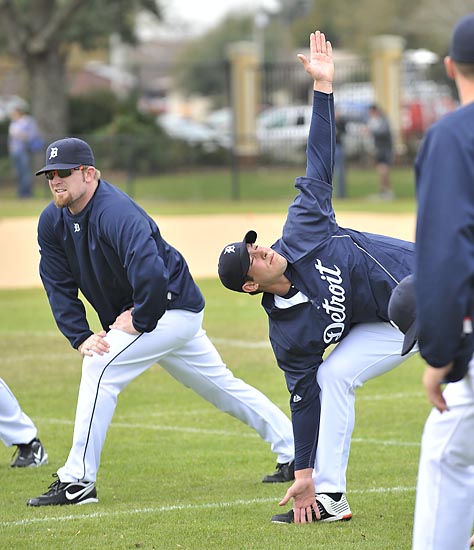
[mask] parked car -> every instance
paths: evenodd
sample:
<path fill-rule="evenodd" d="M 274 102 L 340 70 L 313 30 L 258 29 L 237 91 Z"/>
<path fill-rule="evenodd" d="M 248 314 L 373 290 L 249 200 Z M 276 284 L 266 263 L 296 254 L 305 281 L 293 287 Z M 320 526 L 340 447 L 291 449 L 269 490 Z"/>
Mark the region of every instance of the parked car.
<path fill-rule="evenodd" d="M 170 113 L 165 113 L 157 116 L 157 122 L 169 136 L 175 139 L 180 139 L 193 146 L 201 145 L 206 151 L 211 152 L 215 151 L 220 147 L 230 147 L 229 142 L 222 137 L 218 132 L 211 127 L 203 123 L 198 122 L 193 119 Z"/>
<path fill-rule="evenodd" d="M 216 132 L 230 136 L 232 132 L 233 125 L 232 116 L 232 109 L 229 107 L 226 107 L 212 111 L 208 116 L 205 121 L 207 125 L 214 129 Z"/>
<path fill-rule="evenodd" d="M 285 162 L 304 162 L 312 109 L 311 105 L 297 104 L 265 108 L 258 116 L 256 126 L 257 140 L 261 154 L 275 160 Z M 401 134 L 408 153 L 414 153 L 423 134 L 438 118 L 455 107 L 455 103 L 447 86 L 431 81 L 418 81 L 404 85 L 401 109 Z M 352 82 L 340 85 L 335 90 L 335 108 L 346 123 L 343 143 L 347 160 L 366 161 L 373 152 L 373 144 L 370 134 L 367 130 L 368 107 L 376 101 L 372 82 Z M 225 108 L 210 114 L 208 120 L 212 128 L 230 145 L 233 139 L 230 108 Z"/>
<path fill-rule="evenodd" d="M 282 161 L 296 161 L 304 158 L 312 110 L 312 107 L 307 105 L 290 105 L 292 106 L 274 107 L 268 108 L 261 113 L 257 119 L 257 139 L 262 154 L 271 156 Z"/>
<path fill-rule="evenodd" d="M 257 126 L 257 136 L 262 152 L 284 161 L 304 161 L 306 147 L 312 112 L 312 105 L 294 105 L 290 106 L 270 108 L 263 112 L 258 119 Z M 367 109 L 360 109 L 358 107 L 341 109 L 341 114 L 346 122 L 345 133 L 343 140 L 346 157 L 350 159 L 358 159 L 369 153 L 371 145 L 370 137 L 366 131 Z"/>
<path fill-rule="evenodd" d="M 435 122 L 444 115 L 456 108 L 457 103 L 453 98 L 449 87 L 445 84 L 440 84 L 430 81 L 423 81 L 419 82 L 414 82 L 406 89 L 403 100 L 402 111 L 402 119 L 401 123 L 402 137 L 409 153 L 414 154 L 418 150 L 419 144 L 426 130 Z"/>

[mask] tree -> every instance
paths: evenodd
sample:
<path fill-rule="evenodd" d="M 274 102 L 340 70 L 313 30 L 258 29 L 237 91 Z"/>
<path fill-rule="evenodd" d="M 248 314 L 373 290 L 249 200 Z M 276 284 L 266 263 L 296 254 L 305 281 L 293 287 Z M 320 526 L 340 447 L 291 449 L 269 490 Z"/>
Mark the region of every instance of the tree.
<path fill-rule="evenodd" d="M 66 78 L 67 61 L 72 47 L 77 44 L 86 49 L 100 46 L 107 47 L 110 34 L 116 31 L 125 41 L 134 42 L 134 16 L 140 8 L 153 13 L 158 19 L 161 15 L 160 9 L 155 0 L 33 0 L 0 0 L 0 22 L 9 52 L 24 70 L 27 78 L 31 110 L 44 134 L 48 136 L 64 136 L 67 130 L 68 112 L 68 92 Z"/>
<path fill-rule="evenodd" d="M 224 69 L 228 60 L 228 45 L 234 42 L 255 40 L 255 19 L 253 15 L 231 15 L 226 18 L 218 25 L 203 35 L 191 41 L 183 48 L 175 65 L 174 74 L 176 86 L 188 95 L 195 94 L 214 97 L 216 105 L 226 104 L 226 96 L 228 89 L 228 75 Z M 291 59 L 290 35 L 278 18 L 270 17 L 263 34 L 264 62 L 274 62 Z"/>
<path fill-rule="evenodd" d="M 252 20 L 250 16 L 229 16 L 222 23 L 201 36 L 189 42 L 180 53 L 174 68 L 174 75 L 176 84 L 185 94 L 190 95 L 197 93 L 204 96 L 213 95 L 225 95 L 227 91 L 227 75 L 224 69 L 227 58 L 226 49 L 226 43 L 234 41 L 252 39 Z"/>
<path fill-rule="evenodd" d="M 444 0 L 421 0 L 417 5 L 414 15 L 407 23 L 407 27 L 411 32 L 416 33 L 417 42 L 417 46 L 431 49 L 442 56 L 447 54 L 449 47 L 449 43 L 452 31 L 455 24 L 461 17 L 473 11 L 473 4 L 472 0 L 451 0 L 447 2 Z"/>
<path fill-rule="evenodd" d="M 344 48 L 361 53 L 367 53 L 371 37 L 382 34 L 398 35 L 405 39 L 407 48 L 427 48 L 441 54 L 446 53 L 453 26 L 460 17 L 473 11 L 473 0 L 416 0 L 360 0 L 356 2 L 350 0 L 280 0 L 287 12 L 299 15 L 291 19 L 291 31 L 295 44 L 299 47 L 304 47 L 307 43 L 309 33 L 316 29 L 322 29 L 335 47 Z M 305 12 L 296 7 L 302 3 L 305 7 Z"/>

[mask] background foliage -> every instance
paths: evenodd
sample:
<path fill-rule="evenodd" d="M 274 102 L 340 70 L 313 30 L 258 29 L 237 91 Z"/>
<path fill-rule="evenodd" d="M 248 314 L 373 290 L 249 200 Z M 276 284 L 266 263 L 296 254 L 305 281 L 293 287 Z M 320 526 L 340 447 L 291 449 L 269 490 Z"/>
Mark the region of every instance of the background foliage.
<path fill-rule="evenodd" d="M 11 55 L 23 69 L 27 78 L 28 101 L 45 135 L 64 135 L 69 129 L 69 110 L 66 81 L 66 69 L 71 52 L 78 46 L 84 50 L 102 48 L 107 50 L 111 35 L 119 35 L 123 41 L 133 44 L 136 40 L 135 17 L 143 9 L 160 21 L 164 0 L 36 0 L 32 3 L 25 0 L 0 0 L 0 25 L 4 32 L 0 38 L 0 50 Z M 323 29 L 336 46 L 360 53 L 367 51 L 371 37 L 378 34 L 397 34 L 406 39 L 406 48 L 425 47 L 442 54 L 446 53 L 452 24 L 462 15 L 472 10 L 472 0 L 420 0 L 416 2 L 384 0 L 359 0 L 356 7 L 350 0 L 279 0 L 280 10 L 266 14 L 266 23 L 263 38 L 264 61 L 269 62 L 294 59 L 294 49 L 306 47 L 308 34 L 317 27 Z M 230 16 L 203 36 L 189 41 L 183 36 L 183 52 L 176 63 L 175 72 L 176 82 L 186 94 L 195 91 L 207 93 L 223 90 L 223 71 L 203 70 L 198 68 L 217 63 L 225 56 L 228 42 L 255 38 L 255 21 L 246 14 Z"/>

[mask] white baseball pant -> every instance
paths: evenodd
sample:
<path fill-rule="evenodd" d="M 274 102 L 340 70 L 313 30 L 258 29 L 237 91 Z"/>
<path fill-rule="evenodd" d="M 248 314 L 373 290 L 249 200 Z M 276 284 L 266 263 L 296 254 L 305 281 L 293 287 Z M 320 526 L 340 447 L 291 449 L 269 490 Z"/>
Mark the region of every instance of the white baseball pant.
<path fill-rule="evenodd" d="M 7 447 L 13 445 L 24 444 L 28 443 L 37 436 L 37 429 L 33 422 L 22 410 L 17 400 L 5 382 L 0 377 L 0 438 Z"/>
<path fill-rule="evenodd" d="M 84 357 L 77 406 L 72 448 L 64 466 L 58 470 L 59 479 L 63 482 L 83 480 L 95 482 L 107 430 L 115 409 L 119 393 L 131 381 L 155 363 L 159 364 L 177 380 L 197 393 L 222 411 L 229 413 L 257 431 L 262 438 L 269 443 L 279 462 L 286 463 L 294 459 L 294 442 L 291 422 L 287 416 L 262 393 L 234 376 L 222 361 L 217 351 L 202 328 L 203 312 L 197 313 L 181 310 L 169 310 L 160 319 L 154 331 L 137 335 L 131 335 L 115 329 L 109 331 L 106 337 L 110 345 L 110 353 Z"/>
<path fill-rule="evenodd" d="M 450 410 L 442 413 L 433 408 L 426 421 L 422 438 L 416 497 L 413 538 L 413 550 L 468 550 L 471 533 L 474 523 L 474 362 L 471 361 L 469 372 L 460 382 L 447 384 L 443 394 Z"/>
<path fill-rule="evenodd" d="M 317 493 L 346 493 L 346 476 L 355 417 L 355 389 L 361 386 L 367 381 L 391 370 L 400 364 L 417 351 L 416 347 L 405 357 L 400 356 L 404 335 L 388 322 L 358 324 L 354 326 L 349 333 L 333 350 L 323 362 L 318 371 L 317 377 L 321 390 L 321 418 L 319 436 L 313 479 Z"/>

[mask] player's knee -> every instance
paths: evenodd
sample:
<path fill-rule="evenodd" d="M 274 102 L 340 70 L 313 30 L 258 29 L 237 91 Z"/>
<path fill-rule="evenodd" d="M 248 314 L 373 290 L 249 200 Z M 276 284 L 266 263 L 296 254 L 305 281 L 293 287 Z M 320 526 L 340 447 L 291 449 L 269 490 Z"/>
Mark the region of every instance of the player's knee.
<path fill-rule="evenodd" d="M 83 371 L 86 370 L 90 371 L 93 370 L 102 370 L 107 363 L 111 361 L 107 354 L 101 355 L 95 353 L 91 356 L 84 356 L 82 367 Z"/>
<path fill-rule="evenodd" d="M 317 379 L 320 386 L 324 388 L 331 387 L 352 387 L 354 384 L 354 378 L 347 365 L 339 361 L 335 362 L 329 363 L 323 363 L 319 368 L 317 375 Z"/>

